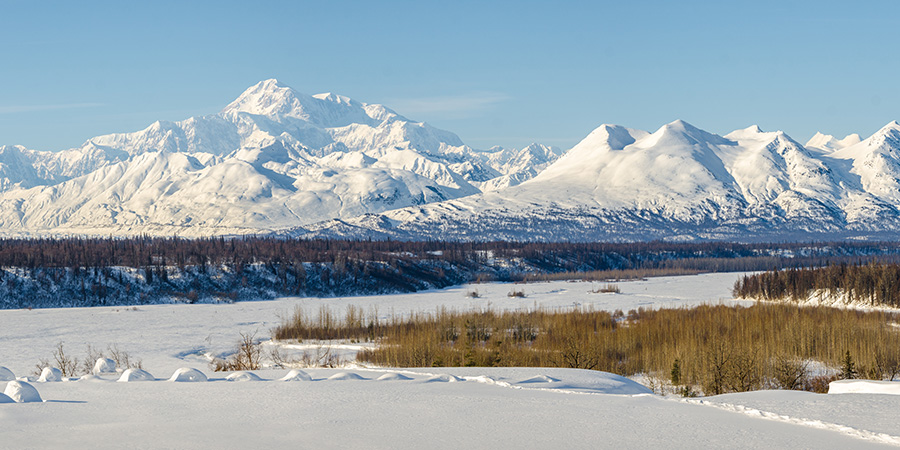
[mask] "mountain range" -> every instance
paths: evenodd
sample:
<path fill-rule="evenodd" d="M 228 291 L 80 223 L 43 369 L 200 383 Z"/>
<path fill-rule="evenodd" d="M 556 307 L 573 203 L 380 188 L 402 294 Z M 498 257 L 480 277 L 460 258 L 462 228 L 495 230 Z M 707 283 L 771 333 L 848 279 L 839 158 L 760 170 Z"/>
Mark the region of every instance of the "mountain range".
<path fill-rule="evenodd" d="M 472 149 L 452 133 L 404 117 L 382 105 L 362 103 L 336 94 L 304 95 L 272 79 L 251 87 L 216 114 L 174 122 L 156 122 L 139 132 L 98 136 L 73 149 L 56 152 L 34 151 L 21 146 L 0 146 L 0 234 L 7 236 L 77 235 L 131 235 L 194 236 L 260 234 L 315 237 L 483 240 L 778 240 L 855 238 L 895 239 L 900 223 L 900 124 L 893 121 L 865 140 L 854 134 L 842 139 L 819 134 L 803 145 L 782 132 L 764 132 L 755 126 L 719 136 L 678 120 L 651 132 L 603 124 L 568 151 L 535 143 L 521 149 Z"/>

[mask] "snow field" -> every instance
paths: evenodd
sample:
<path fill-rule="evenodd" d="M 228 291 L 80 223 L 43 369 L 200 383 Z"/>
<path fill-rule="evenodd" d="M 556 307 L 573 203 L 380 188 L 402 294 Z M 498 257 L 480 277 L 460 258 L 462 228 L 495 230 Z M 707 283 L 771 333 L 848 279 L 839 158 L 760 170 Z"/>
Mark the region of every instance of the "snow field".
<path fill-rule="evenodd" d="M 740 274 L 715 274 L 619 283 L 620 294 L 591 294 L 592 284 L 557 282 L 514 286 L 526 290 L 526 298 L 507 298 L 510 284 L 487 284 L 405 295 L 325 299 L 283 299 L 227 305 L 154 305 L 134 309 L 88 308 L 0 312 L 5 333 L 0 336 L 0 377 L 29 373 L 39 358 L 48 358 L 61 340 L 72 355 L 89 344 L 99 348 L 115 343 L 153 372 L 209 382 L 169 383 L 143 370 L 127 369 L 120 376 L 110 373 L 33 384 L 40 390 L 37 403 L 0 404 L 0 448 L 59 448 L 89 442 L 92 448 L 120 448 L 123 442 L 150 448 L 296 447 L 298 443 L 330 448 L 512 448 L 629 448 L 866 448 L 897 444 L 900 431 L 894 413 L 900 406 L 900 396 L 865 394 L 822 395 L 787 391 L 765 391 L 692 400 L 658 397 L 641 384 L 615 375 L 583 370 L 539 368 L 365 368 L 349 365 L 336 369 L 270 369 L 252 372 L 262 381 L 242 384 L 228 381 L 253 378 L 249 373 L 208 373 L 209 357 L 228 356 L 243 332 L 257 331 L 262 338 L 297 306 L 314 312 L 324 305 L 339 313 L 354 304 L 385 318 L 443 307 L 513 309 L 586 307 L 609 310 L 729 302 L 731 285 Z M 295 352 L 318 344 L 265 342 Z M 366 343 L 342 345 L 348 360 Z M 482 298 L 470 299 L 464 293 L 476 287 Z"/>
<path fill-rule="evenodd" d="M 35 436 L 40 436 L 40 448 L 51 448 L 79 442 L 91 442 L 91 448 L 120 448 L 122 441 L 149 448 L 289 447 L 300 442 L 327 448 L 476 448 L 555 448 L 564 443 L 567 448 L 842 448 L 867 448 L 889 443 L 888 436 L 878 440 L 864 428 L 817 427 L 800 421 L 781 421 L 707 404 L 697 404 L 654 396 L 646 388 L 616 375 L 573 369 L 519 368 L 433 368 L 364 370 L 309 369 L 313 382 L 283 383 L 276 381 L 285 371 L 258 371 L 265 382 L 231 383 L 216 377 L 205 383 L 42 383 L 44 403 L 0 406 L 0 448 L 33 448 Z M 459 377 L 461 382 L 426 382 L 430 378 L 441 375 Z M 384 374 L 399 374 L 411 380 L 378 381 Z M 346 379 L 348 373 L 366 380 L 334 382 L 333 378 Z M 825 405 L 838 396 L 817 395 Z M 861 410 L 861 401 L 841 401 Z M 48 426 L 51 421 L 65 426 Z M 89 439 L 102 434 L 103 440 Z"/>
<path fill-rule="evenodd" d="M 0 311 L 4 333 L 0 334 L 0 363 L 19 374 L 29 374 L 40 358 L 50 358 L 60 341 L 70 355 L 81 358 L 87 345 L 102 349 L 112 344 L 129 353 L 133 361 L 140 360 L 153 374 L 170 373 L 183 366 L 205 367 L 212 358 L 230 355 L 234 351 L 241 332 L 254 333 L 263 340 L 270 335 L 270 331 L 299 308 L 314 316 L 324 306 L 342 318 L 349 305 L 361 307 L 366 314 L 376 314 L 380 320 L 388 320 L 393 316 L 402 317 L 415 312 L 433 313 L 442 307 L 459 310 L 479 309 L 510 310 L 591 308 L 605 310 L 690 306 L 706 303 L 735 303 L 730 299 L 732 283 L 743 273 L 721 273 L 694 276 L 653 278 L 642 281 L 617 282 L 621 293 L 590 293 L 603 283 L 560 281 L 556 282 L 520 284 L 500 283 L 476 284 L 407 294 L 329 298 L 285 298 L 229 304 L 155 305 L 128 307 L 58 308 Z M 371 345 L 367 343 L 331 344 L 328 349 L 346 361 L 352 361 L 359 350 Z M 319 343 L 279 342 L 277 346 L 289 353 L 315 351 Z M 513 287 L 526 291 L 524 298 L 506 296 Z M 473 299 L 465 296 L 470 290 L 478 290 L 481 298 Z M 275 343 L 264 341 L 264 350 Z M 751 305 L 753 301 L 743 301 L 739 304 Z"/>

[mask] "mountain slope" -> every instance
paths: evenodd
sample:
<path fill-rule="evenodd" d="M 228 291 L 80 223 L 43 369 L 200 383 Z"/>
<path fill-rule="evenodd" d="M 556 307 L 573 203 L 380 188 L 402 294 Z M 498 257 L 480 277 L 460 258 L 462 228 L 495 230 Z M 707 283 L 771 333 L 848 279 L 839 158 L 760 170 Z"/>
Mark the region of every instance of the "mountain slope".
<path fill-rule="evenodd" d="M 652 133 L 603 124 L 536 177 L 517 186 L 455 200 L 347 220 L 320 223 L 295 232 L 312 236 L 367 236 L 419 238 L 575 240 L 718 239 L 761 240 L 801 238 L 888 237 L 898 229 L 900 198 L 900 126 L 893 122 L 866 140 L 834 152 L 811 151 L 781 132 L 764 133 L 755 126 L 719 137 L 681 121 L 675 121 Z"/>
<path fill-rule="evenodd" d="M 265 80 L 249 88 L 219 113 L 177 122 L 155 122 L 142 131 L 93 137 L 80 148 L 55 153 L 31 151 L 19 146 L 0 148 L 0 228 L 5 235 L 56 234 L 175 234 L 194 236 L 269 232 L 334 218 L 347 217 L 456 198 L 481 192 L 479 185 L 510 175 L 525 179 L 535 176 L 527 161 L 514 166 L 491 166 L 489 158 L 463 144 L 456 135 L 406 118 L 381 105 L 366 104 L 335 94 L 304 95 L 274 80 Z M 539 163 L 544 165 L 559 155 L 551 150 Z"/>

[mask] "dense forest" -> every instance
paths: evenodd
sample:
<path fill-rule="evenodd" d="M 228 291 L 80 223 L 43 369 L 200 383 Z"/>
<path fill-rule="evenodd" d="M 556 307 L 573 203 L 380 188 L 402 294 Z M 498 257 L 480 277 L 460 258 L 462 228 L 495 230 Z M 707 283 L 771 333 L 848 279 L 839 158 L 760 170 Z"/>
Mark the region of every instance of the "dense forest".
<path fill-rule="evenodd" d="M 871 262 L 861 265 L 838 264 L 815 268 L 791 268 L 779 271 L 771 271 L 741 278 L 736 282 L 733 292 L 736 297 L 751 298 L 773 301 L 805 301 L 818 299 L 827 303 L 849 303 L 881 306 L 900 307 L 900 264 Z"/>
<path fill-rule="evenodd" d="M 857 263 L 875 259 L 900 262 L 900 243 L 795 243 L 779 244 L 687 243 L 557 243 L 401 241 L 298 239 L 260 238 L 256 237 L 192 239 L 139 237 L 134 238 L 0 239 L 0 308 L 146 304 L 165 302 L 214 302 L 266 298 L 289 295 L 309 296 L 356 295 L 417 291 L 475 281 L 530 281 L 566 278 L 595 278 L 726 271 L 754 271 L 792 267 L 815 267 L 836 263 Z"/>

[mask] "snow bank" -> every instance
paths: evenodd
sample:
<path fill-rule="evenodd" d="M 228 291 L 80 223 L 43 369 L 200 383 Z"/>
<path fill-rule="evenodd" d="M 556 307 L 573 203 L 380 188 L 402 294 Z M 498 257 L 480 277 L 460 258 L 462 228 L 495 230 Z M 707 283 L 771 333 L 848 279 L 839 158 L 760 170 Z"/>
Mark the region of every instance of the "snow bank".
<path fill-rule="evenodd" d="M 336 381 L 349 380 L 367 380 L 367 379 L 355 373 L 349 372 L 340 372 L 328 377 L 328 380 Z"/>
<path fill-rule="evenodd" d="M 377 378 L 377 380 L 382 381 L 387 381 L 400 380 L 404 381 L 408 380 L 412 380 L 412 378 L 398 373 L 385 373 Z"/>
<path fill-rule="evenodd" d="M 652 390 L 634 381 L 616 374 L 593 370 L 562 368 L 500 368 L 478 367 L 454 367 L 452 368 L 408 368 L 404 371 L 415 372 L 431 377 L 430 381 L 441 381 L 436 374 L 444 373 L 449 376 L 461 377 L 466 381 L 470 381 L 520 389 L 550 390 L 564 392 L 580 392 L 597 394 L 632 395 L 653 394 Z"/>
<path fill-rule="evenodd" d="M 191 368 L 180 368 L 176 370 L 168 381 L 175 382 L 204 382 L 208 381 L 207 376 L 198 370 Z"/>
<path fill-rule="evenodd" d="M 5 367 L 1 366 L 0 367 L 0 381 L 14 381 L 16 378 L 13 373 L 12 371 Z"/>
<path fill-rule="evenodd" d="M 262 378 L 255 374 L 250 372 L 240 371 L 241 372 L 236 372 L 229 375 L 226 378 L 227 381 L 235 381 L 239 382 L 252 381 L 262 381 Z"/>
<path fill-rule="evenodd" d="M 430 377 L 425 380 L 426 383 L 439 382 L 457 382 L 466 381 L 462 378 L 458 377 L 454 375 L 446 374 L 437 374 L 439 375 L 434 375 Z"/>
<path fill-rule="evenodd" d="M 117 381 L 120 382 L 126 382 L 149 381 L 155 381 L 155 377 L 154 377 L 149 373 L 141 369 L 130 368 L 125 370 Z"/>
<path fill-rule="evenodd" d="M 76 381 L 83 382 L 81 381 L 94 382 L 104 382 L 109 381 L 96 375 L 91 374 L 87 374 L 82 376 Z"/>
<path fill-rule="evenodd" d="M 40 382 L 57 382 L 62 381 L 62 373 L 60 369 L 53 367 L 45 367 L 42 371 L 40 376 L 37 381 Z"/>
<path fill-rule="evenodd" d="M 13 400 L 19 403 L 39 402 L 43 401 L 38 392 L 31 384 L 23 381 L 10 381 L 5 388 L 4 394 Z"/>
<path fill-rule="evenodd" d="M 305 372 L 301 370 L 297 369 L 293 369 L 288 372 L 288 374 L 281 378 L 280 381 L 311 381 L 312 377 Z"/>
<path fill-rule="evenodd" d="M 93 368 L 92 373 L 95 375 L 116 373 L 116 363 L 114 360 L 107 358 L 98 358 Z"/>
<path fill-rule="evenodd" d="M 900 382 L 892 381 L 858 380 L 838 380 L 830 383 L 828 393 L 833 394 L 859 393 L 868 394 L 877 394 L 900 395 Z"/>
<path fill-rule="evenodd" d="M 0 404 L 7 403 L 15 403 L 15 400 L 14 400 L 5 394 L 1 393 L 0 394 Z"/>
<path fill-rule="evenodd" d="M 519 382 L 516 384 L 523 384 L 544 383 L 551 383 L 558 382 L 561 380 L 545 375 L 538 375 Z"/>

